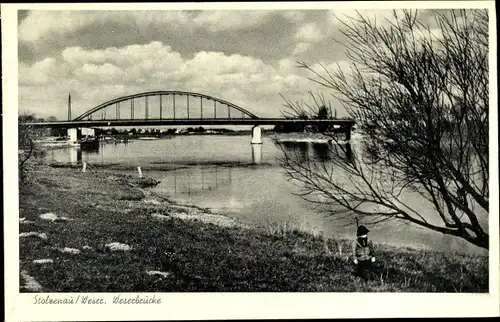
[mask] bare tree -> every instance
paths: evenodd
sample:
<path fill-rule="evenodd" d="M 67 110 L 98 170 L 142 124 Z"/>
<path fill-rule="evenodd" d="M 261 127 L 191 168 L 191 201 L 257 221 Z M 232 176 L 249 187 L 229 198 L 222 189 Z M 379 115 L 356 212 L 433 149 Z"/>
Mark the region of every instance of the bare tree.
<path fill-rule="evenodd" d="M 37 119 L 36 114 L 23 114 L 18 116 L 18 151 L 19 153 L 18 158 L 19 178 L 22 182 L 26 178 L 26 174 L 28 166 L 28 162 L 36 152 L 35 148 L 34 139 L 41 136 L 41 131 L 36 129 L 31 123 L 39 121 L 44 119 Z"/>
<path fill-rule="evenodd" d="M 416 11 L 393 11 L 393 18 L 380 25 L 359 14 L 342 22 L 342 33 L 346 40 L 341 42 L 351 62 L 349 75 L 340 68 L 316 70 L 302 61 L 298 66 L 308 69 L 313 75 L 310 79 L 329 88 L 356 122 L 356 130 L 361 134 L 351 141 L 354 152 L 351 160 L 344 157 L 348 151 L 335 133 L 326 133 L 337 143 L 330 146 L 331 151 L 336 157 L 328 163 L 295 157 L 286 152 L 283 164 L 290 177 L 301 182 L 304 190 L 302 196 L 310 201 L 339 206 L 345 211 L 375 222 L 391 219 L 403 220 L 439 232 L 460 237 L 477 246 L 488 249 L 488 234 L 477 215 L 482 213 L 487 217 L 489 204 L 488 105 L 488 12 L 484 10 L 429 11 L 435 28 L 431 28 L 421 22 L 422 14 Z M 435 210 L 435 217 L 424 216 L 404 201 L 403 194 L 417 194 L 430 202 Z M 314 115 L 317 110 L 287 100 L 285 104 L 292 113 Z"/>

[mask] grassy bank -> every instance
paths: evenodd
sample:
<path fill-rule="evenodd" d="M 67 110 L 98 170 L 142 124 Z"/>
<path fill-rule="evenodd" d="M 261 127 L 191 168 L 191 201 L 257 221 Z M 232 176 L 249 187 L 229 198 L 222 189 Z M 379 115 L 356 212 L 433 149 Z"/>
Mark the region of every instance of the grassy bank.
<path fill-rule="evenodd" d="M 353 267 L 349 257 L 350 241 L 326 239 L 296 230 L 277 227 L 262 229 L 242 226 L 234 220 L 199 209 L 176 205 L 149 193 L 146 187 L 157 184 L 154 180 L 142 179 L 97 168 L 82 173 L 80 169 L 39 166 L 31 169 L 27 184 L 20 185 L 20 233 L 46 233 L 38 236 L 33 234 L 20 238 L 21 291 L 80 292 L 259 291 L 319 291 L 342 292 L 361 291 L 488 292 L 488 259 L 484 256 L 470 256 L 381 246 L 377 248 L 377 260 L 373 279 L 366 282 L 352 275 Z M 109 245 L 114 242 L 126 244 L 131 249 L 115 250 Z M 53 220 L 41 219 L 40 214 L 54 213 Z M 53 262 L 35 262 L 41 259 Z"/>

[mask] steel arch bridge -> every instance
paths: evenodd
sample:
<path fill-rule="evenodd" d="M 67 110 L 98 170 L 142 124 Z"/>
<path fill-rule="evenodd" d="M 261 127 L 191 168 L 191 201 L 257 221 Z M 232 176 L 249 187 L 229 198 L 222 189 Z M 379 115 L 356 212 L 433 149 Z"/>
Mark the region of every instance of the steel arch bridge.
<path fill-rule="evenodd" d="M 279 118 L 262 118 L 235 104 L 209 95 L 187 91 L 149 91 L 120 97 L 107 101 L 92 108 L 75 118 L 71 119 L 71 96 L 68 97 L 68 121 L 38 122 L 28 124 L 35 127 L 64 128 L 68 129 L 77 128 L 82 128 L 148 126 L 182 126 L 205 125 L 246 125 L 251 126 L 289 124 L 326 124 L 338 126 L 350 136 L 351 129 L 356 122 L 351 119 L 301 119 Z M 19 123 L 21 125 L 29 123 Z"/>
<path fill-rule="evenodd" d="M 245 109 L 230 102 L 211 96 L 195 92 L 179 91 L 151 91 L 121 97 L 110 100 L 90 109 L 71 121 L 75 122 L 87 120 L 108 120 L 112 121 L 123 120 L 127 120 L 131 121 L 136 120 L 196 120 L 223 119 L 227 120 L 256 119 L 260 118 Z M 199 100 L 199 107 L 194 106 L 193 98 Z M 184 96 L 186 97 L 185 103 L 175 99 Z M 157 102 L 156 107 L 151 101 L 152 98 L 157 98 Z M 144 112 L 141 117 L 138 112 L 140 110 Z M 208 102 L 211 107 L 206 107 Z M 144 99 L 142 106 L 141 99 Z"/>

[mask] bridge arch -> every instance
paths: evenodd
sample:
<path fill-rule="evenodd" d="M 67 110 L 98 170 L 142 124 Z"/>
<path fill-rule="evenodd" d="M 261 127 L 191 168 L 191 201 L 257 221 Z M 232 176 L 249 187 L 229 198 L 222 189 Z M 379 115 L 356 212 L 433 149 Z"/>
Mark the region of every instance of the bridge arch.
<path fill-rule="evenodd" d="M 203 98 L 208 100 L 212 100 L 221 104 L 226 105 L 230 108 L 233 108 L 241 112 L 249 117 L 253 119 L 260 119 L 257 116 L 245 109 L 230 102 L 211 96 L 199 93 L 194 92 L 182 91 L 149 91 L 126 96 L 119 97 L 105 102 L 95 107 L 90 109 L 84 113 L 72 120 L 75 121 L 79 121 L 83 120 L 93 114 L 105 108 L 121 102 L 126 101 L 137 98 L 152 96 L 167 95 L 183 95 Z"/>

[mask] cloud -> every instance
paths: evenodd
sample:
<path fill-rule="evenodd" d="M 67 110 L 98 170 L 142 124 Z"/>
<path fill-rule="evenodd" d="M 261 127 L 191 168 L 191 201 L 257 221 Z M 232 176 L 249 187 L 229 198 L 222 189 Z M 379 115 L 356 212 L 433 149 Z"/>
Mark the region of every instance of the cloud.
<path fill-rule="evenodd" d="M 274 65 L 266 63 L 256 58 L 237 54 L 227 55 L 221 52 L 199 51 L 192 58 L 183 57 L 169 46 L 159 42 L 152 42 L 148 44 L 106 48 L 102 50 L 90 50 L 79 47 L 67 48 L 57 55 L 36 62 L 30 65 L 22 63 L 19 68 L 19 101 L 21 110 L 27 110 L 64 119 L 66 114 L 64 106 L 66 101 L 67 93 L 71 92 L 73 99 L 73 114 L 77 115 L 107 100 L 117 97 L 150 90 L 184 90 L 205 93 L 238 104 L 259 115 L 268 116 L 278 116 L 283 102 L 279 94 L 289 95 L 294 99 L 299 99 L 313 84 L 299 73 L 293 61 L 285 59 Z"/>
<path fill-rule="evenodd" d="M 279 93 L 293 100 L 303 99 L 309 90 L 329 92 L 307 79 L 312 74 L 295 66 L 298 59 L 312 66 L 321 61 L 329 67 L 333 62 L 346 60 L 345 51 L 336 46 L 332 38 L 339 38 L 339 26 L 328 10 L 176 11 L 31 11 L 19 24 L 20 55 L 19 70 L 19 100 L 21 109 L 34 109 L 64 118 L 67 93 L 72 92 L 75 115 L 111 98 L 151 90 L 183 90 L 199 92 L 218 97 L 241 105 L 258 115 L 278 116 L 283 103 Z M 388 11 L 367 11 L 368 16 L 380 19 L 392 13 Z M 340 16 L 355 13 L 344 10 L 333 12 Z"/>
<path fill-rule="evenodd" d="M 211 74 L 215 73 L 226 74 L 241 72 L 245 72 L 245 74 L 252 74 L 261 72 L 269 68 L 261 60 L 236 54 L 228 56 L 220 52 L 207 52 L 203 51 L 195 54 L 194 58 L 186 62 L 181 70 L 191 74 Z"/>
<path fill-rule="evenodd" d="M 292 53 L 292 55 L 299 55 L 307 51 L 311 46 L 311 44 L 306 42 L 300 42 L 298 43 L 297 43 Z"/>
<path fill-rule="evenodd" d="M 279 69 L 283 72 L 288 73 L 295 72 L 297 68 L 297 62 L 289 58 L 285 58 L 278 61 L 278 63 Z"/>
<path fill-rule="evenodd" d="M 82 31 L 94 24 L 103 28 L 114 25 L 123 28 L 130 28 L 140 32 L 145 32 L 151 29 L 161 30 L 166 28 L 175 30 L 201 28 L 214 32 L 243 29 L 252 27 L 262 24 L 275 12 L 270 10 L 250 11 L 182 11 L 175 10 L 121 11 L 31 11 L 19 25 L 19 41 L 33 43 L 46 40 L 51 37 L 59 37 Z M 286 14 L 290 19 L 294 19 L 290 13 Z"/>
<path fill-rule="evenodd" d="M 76 69 L 73 72 L 77 79 L 91 83 L 117 82 L 125 76 L 124 71 L 120 68 L 112 64 L 107 63 L 100 65 L 85 63 L 83 66 Z"/>
<path fill-rule="evenodd" d="M 207 27 L 209 31 L 213 32 L 243 29 L 259 25 L 261 24 L 273 14 L 274 11 L 262 10 L 260 11 L 201 11 L 193 20 L 194 25 L 198 27 Z"/>
<path fill-rule="evenodd" d="M 291 51 L 295 45 L 294 33 L 298 26 L 316 18 L 309 12 L 272 10 L 190 11 L 176 11 L 172 10 L 148 11 L 47 11 L 29 11 L 25 19 L 19 22 L 18 45 L 19 58 L 21 62 L 32 63 L 47 57 L 53 57 L 65 49 L 75 47 L 98 50 L 120 48 L 131 45 L 143 45 L 156 41 L 175 46 L 177 52 L 186 57 L 202 51 L 224 52 L 226 54 L 240 54 L 259 58 L 266 62 L 275 61 Z M 78 53 L 65 53 L 69 56 Z M 97 60 L 105 58 L 93 57 Z"/>
<path fill-rule="evenodd" d="M 299 22 L 304 20 L 306 15 L 307 14 L 303 11 L 299 11 L 287 10 L 286 11 L 282 11 L 280 12 L 282 16 L 291 21 Z"/>
<path fill-rule="evenodd" d="M 19 64 L 19 84 L 31 84 L 33 85 L 40 84 L 52 83 L 58 81 L 61 77 L 65 77 L 67 73 L 65 66 L 60 66 L 55 58 L 49 57 L 37 62 L 30 66 L 22 63 Z"/>
<path fill-rule="evenodd" d="M 360 16 L 368 20 L 372 23 L 376 23 L 377 26 L 388 26 L 395 22 L 403 17 L 403 10 L 396 10 L 396 15 L 395 16 L 393 10 L 380 10 L 366 9 L 362 10 L 346 9 L 341 10 L 330 10 L 328 13 L 328 21 L 332 24 L 337 26 L 342 25 L 342 21 L 346 22 L 353 18 L 358 19 Z M 435 29 L 438 26 L 434 15 L 436 11 L 438 12 L 445 13 L 450 12 L 449 10 L 437 9 L 425 9 L 421 10 L 418 10 L 418 20 L 425 25 Z"/>
<path fill-rule="evenodd" d="M 76 66 L 87 63 L 102 65 L 107 63 L 122 67 L 127 67 L 132 66 L 141 68 L 148 71 L 155 70 L 170 71 L 175 69 L 184 61 L 178 52 L 173 52 L 170 46 L 166 46 L 156 40 L 150 43 L 143 45 L 131 45 L 119 48 L 112 47 L 101 50 L 87 50 L 80 47 L 72 47 L 64 49 L 61 54 L 64 61 L 72 66 Z"/>
<path fill-rule="evenodd" d="M 321 40 L 323 37 L 323 35 L 316 23 L 309 23 L 304 25 L 299 29 L 295 35 L 295 38 L 300 41 L 316 42 Z"/>
<path fill-rule="evenodd" d="M 145 29 L 153 25 L 162 28 L 172 28 L 181 27 L 187 25 L 191 18 L 188 12 L 184 11 L 109 11 L 105 10 L 101 11 L 31 11 L 28 15 L 21 23 L 19 27 L 19 41 L 35 43 L 39 41 L 43 41 L 50 37 L 68 35 L 84 29 L 93 24 L 101 25 L 102 28 L 106 28 L 106 24 L 114 24 Z"/>
<path fill-rule="evenodd" d="M 342 22 L 347 22 L 351 19 L 358 19 L 360 16 L 372 22 L 376 22 L 378 26 L 379 25 L 386 25 L 390 22 L 394 22 L 395 18 L 391 10 L 374 10 L 370 9 L 362 10 L 346 9 L 348 10 L 330 10 L 328 17 L 331 24 L 338 26 L 342 25 Z"/>

